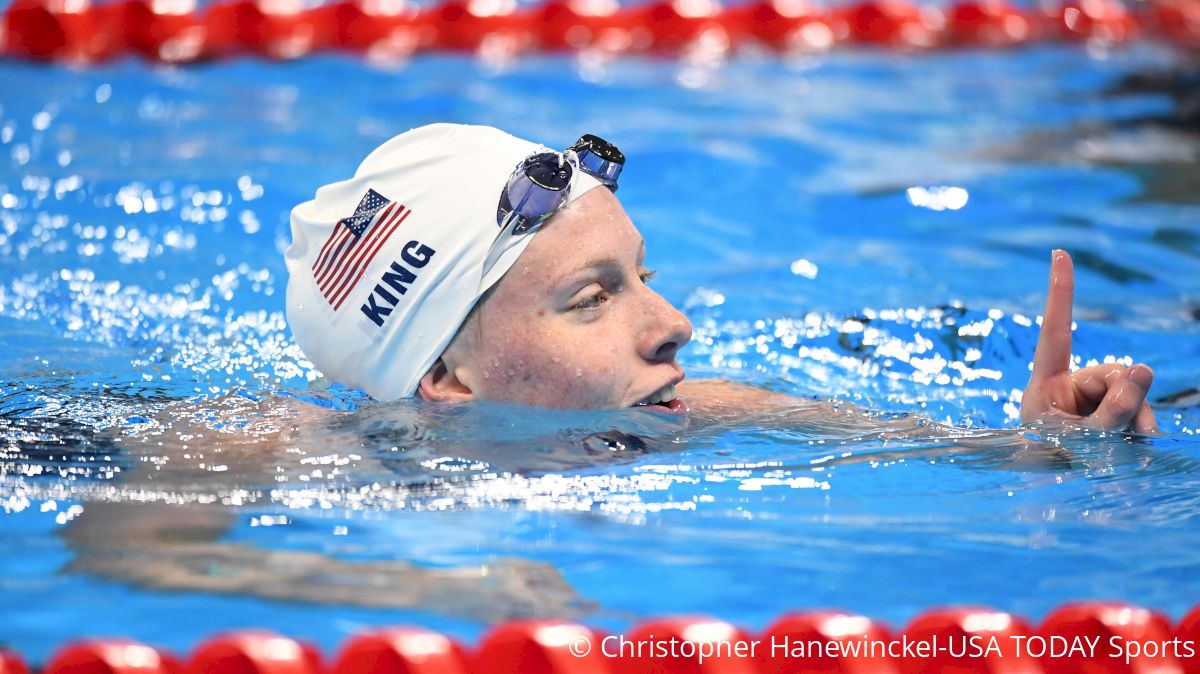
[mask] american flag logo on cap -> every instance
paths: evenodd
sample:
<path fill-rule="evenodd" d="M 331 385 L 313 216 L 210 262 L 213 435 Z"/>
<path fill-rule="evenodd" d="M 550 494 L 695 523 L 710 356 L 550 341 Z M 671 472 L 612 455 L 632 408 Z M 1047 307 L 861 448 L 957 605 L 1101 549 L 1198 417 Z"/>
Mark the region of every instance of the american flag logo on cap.
<path fill-rule="evenodd" d="M 323 246 L 312 266 L 314 277 L 322 295 L 336 312 L 351 291 L 362 277 L 376 255 L 390 237 L 411 212 L 408 208 L 390 200 L 372 189 L 368 189 L 353 214 L 338 221 Z"/>

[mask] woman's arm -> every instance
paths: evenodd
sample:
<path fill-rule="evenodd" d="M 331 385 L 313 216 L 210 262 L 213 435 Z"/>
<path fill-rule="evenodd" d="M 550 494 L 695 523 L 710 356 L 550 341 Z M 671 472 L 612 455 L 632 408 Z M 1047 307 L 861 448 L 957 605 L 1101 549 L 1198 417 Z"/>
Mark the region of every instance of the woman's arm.
<path fill-rule="evenodd" d="M 1147 434 L 1157 433 L 1157 424 L 1146 398 L 1154 374 L 1142 363 L 1129 368 L 1112 363 L 1071 371 L 1071 320 L 1074 278 L 1071 257 L 1063 250 L 1053 254 L 1046 307 L 1034 359 L 1032 375 L 1022 397 L 1021 422 L 1027 424 L 1075 426 Z M 783 425 L 797 430 L 809 429 L 820 434 L 876 434 L 879 439 L 907 439 L 954 436 L 966 438 L 979 432 L 942 425 L 916 416 L 896 418 L 868 414 L 852 404 L 840 401 L 816 401 L 718 380 L 682 381 L 676 388 L 700 424 L 732 424 Z"/>
<path fill-rule="evenodd" d="M 59 533 L 77 556 L 63 569 L 158 591 L 197 591 L 272 599 L 427 611 L 475 621 L 490 622 L 526 617 L 576 618 L 595 606 L 579 596 L 552 565 L 520 559 L 502 558 L 481 565 L 452 568 L 423 568 L 404 561 L 347 562 L 321 553 L 269 549 L 222 541 L 235 518 L 233 511 L 219 506 L 178 506 L 153 503 L 87 503 L 84 511 Z"/>
<path fill-rule="evenodd" d="M 1071 467 L 1071 453 L 1060 445 L 1043 443 L 1019 429 L 962 428 L 936 422 L 916 414 L 886 415 L 872 414 L 853 404 L 841 401 L 824 401 L 802 398 L 719 380 L 698 380 L 677 384 L 677 390 L 691 406 L 694 425 L 717 427 L 753 427 L 813 435 L 825 441 L 825 448 L 858 446 L 858 450 L 839 453 L 822 466 L 895 460 L 946 454 L 972 454 L 1010 466 L 1062 469 Z"/>

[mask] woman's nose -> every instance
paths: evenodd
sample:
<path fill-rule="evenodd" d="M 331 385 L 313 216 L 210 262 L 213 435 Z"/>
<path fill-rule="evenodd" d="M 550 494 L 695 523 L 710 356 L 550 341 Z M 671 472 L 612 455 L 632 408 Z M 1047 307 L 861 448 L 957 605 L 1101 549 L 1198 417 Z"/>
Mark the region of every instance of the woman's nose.
<path fill-rule="evenodd" d="M 650 323 L 644 334 L 646 338 L 642 345 L 642 355 L 649 360 L 660 362 L 673 360 L 678 350 L 688 343 L 692 336 L 692 326 L 689 320 L 662 296 L 647 288 L 650 305 L 646 309 L 646 315 Z"/>

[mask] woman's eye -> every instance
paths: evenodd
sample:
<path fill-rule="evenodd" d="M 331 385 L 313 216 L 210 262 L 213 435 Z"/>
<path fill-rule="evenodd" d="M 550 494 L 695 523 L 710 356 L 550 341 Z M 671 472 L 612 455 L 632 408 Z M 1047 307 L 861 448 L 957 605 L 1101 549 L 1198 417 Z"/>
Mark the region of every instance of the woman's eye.
<path fill-rule="evenodd" d="M 592 309 L 596 309 L 608 299 L 608 292 L 600 292 L 578 303 L 571 308 L 576 309 L 581 309 L 585 310 Z"/>
<path fill-rule="evenodd" d="M 640 274 L 640 277 L 643 283 L 648 283 L 655 278 L 657 274 L 657 270 L 648 270 Z"/>

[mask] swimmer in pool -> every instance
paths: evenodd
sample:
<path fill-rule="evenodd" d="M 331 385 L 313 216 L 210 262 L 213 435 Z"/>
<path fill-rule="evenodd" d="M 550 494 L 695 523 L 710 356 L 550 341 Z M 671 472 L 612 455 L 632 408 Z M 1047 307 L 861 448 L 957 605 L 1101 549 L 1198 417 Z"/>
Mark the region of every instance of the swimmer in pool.
<path fill-rule="evenodd" d="M 226 423 L 211 428 L 187 400 L 159 421 L 194 447 L 214 449 L 226 469 L 217 474 L 183 461 L 156 461 L 124 477 L 125 484 L 169 491 L 175 483 L 194 489 L 198 479 L 219 480 L 210 491 L 272 482 L 290 470 L 306 473 L 304 448 L 354 447 L 369 457 L 375 444 L 428 445 L 441 454 L 481 460 L 499 472 L 541 472 L 621 460 L 655 446 L 655 434 L 685 419 L 691 439 L 720 425 L 782 425 L 883 446 L 885 451 L 841 454 L 834 464 L 911 457 L 914 447 L 888 448 L 889 440 L 936 440 L 916 450 L 926 453 L 978 451 L 1021 466 L 1068 468 L 1067 450 L 1038 443 L 1020 432 L 949 428 L 914 415 L 897 418 L 872 416 L 843 403 L 813 401 L 722 381 L 687 381 L 675 357 L 692 336 L 689 320 L 649 287 L 645 245 L 615 196 L 622 155 L 601 140 L 589 138 L 560 154 L 486 127 L 433 125 L 398 136 L 371 154 L 351 180 L 327 186 L 292 212 L 294 241 L 289 254 L 288 319 L 306 355 L 330 378 L 385 401 L 415 397 L 438 404 L 485 400 L 571 408 L 642 408 L 652 414 L 645 439 L 629 434 L 646 415 L 634 414 L 625 430 L 553 439 L 551 452 L 506 451 L 504 439 L 459 443 L 411 442 L 424 424 L 396 423 L 389 413 L 413 412 L 400 406 L 367 406 L 352 415 L 314 405 L 266 405 L 234 396 L 223 402 Z M 533 616 L 578 617 L 596 609 L 549 564 L 516 558 L 491 560 L 484 565 L 434 569 L 397 561 L 358 563 L 323 554 L 258 547 L 223 539 L 237 516 L 225 507 L 98 501 L 60 532 L 76 555 L 67 569 L 157 590 L 200 591 L 284 600 L 429 610 L 483 622 Z M 1030 382 L 1022 399 L 1021 420 L 1152 434 L 1157 427 L 1146 397 L 1153 375 L 1146 366 L 1101 365 L 1070 372 L 1073 266 L 1066 252 L 1053 252 L 1049 292 Z M 149 457 L 162 455 L 161 435 L 142 437 Z M 134 438 L 121 442 L 136 457 Z M 253 432 L 229 433 L 244 422 Z M 524 449 L 530 437 L 508 443 Z M 244 408 L 234 419 L 230 401 Z"/>
<path fill-rule="evenodd" d="M 709 420 L 728 420 L 787 408 L 794 417 L 815 419 L 829 416 L 831 406 L 723 381 L 686 381 L 675 356 L 692 337 L 688 319 L 650 287 L 644 240 L 615 197 L 624 157 L 616 147 L 591 135 L 560 153 L 488 127 L 436 123 L 401 134 L 373 151 L 350 179 L 323 187 L 292 211 L 293 244 L 288 251 L 288 321 L 305 356 L 332 381 L 363 390 L 382 402 L 410 397 L 441 403 L 489 400 L 548 407 L 591 408 L 640 408 Z M 1021 423 L 1064 423 L 1106 430 L 1157 433 L 1157 424 L 1146 397 L 1154 376 L 1146 365 L 1105 364 L 1070 372 L 1073 266 L 1066 251 L 1053 251 L 1045 313 L 1030 380 L 1022 398 Z M 836 407 L 844 416 L 858 413 L 845 404 Z"/>

